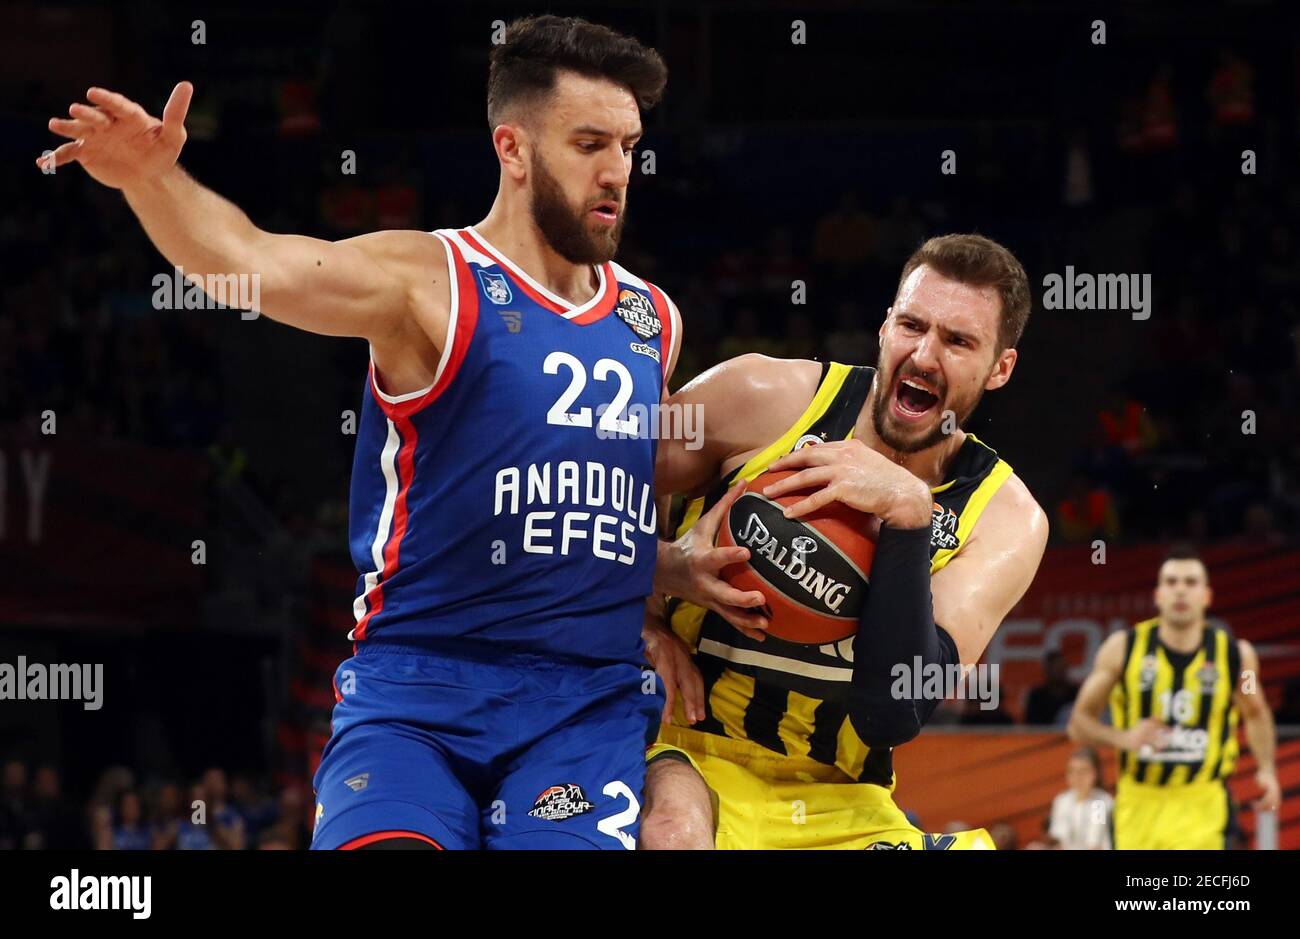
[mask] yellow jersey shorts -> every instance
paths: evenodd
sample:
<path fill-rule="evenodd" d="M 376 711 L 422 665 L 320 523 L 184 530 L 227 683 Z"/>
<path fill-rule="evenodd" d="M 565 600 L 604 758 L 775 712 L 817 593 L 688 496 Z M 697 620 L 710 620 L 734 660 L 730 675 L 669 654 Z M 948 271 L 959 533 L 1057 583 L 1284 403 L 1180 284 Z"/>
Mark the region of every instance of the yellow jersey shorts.
<path fill-rule="evenodd" d="M 1226 787 L 1222 781 L 1209 781 L 1163 786 L 1141 783 L 1122 776 L 1117 783 L 1114 811 L 1115 847 L 1120 850 L 1224 850 L 1229 817 L 1229 801 Z"/>
<path fill-rule="evenodd" d="M 994 849 L 994 842 L 984 829 L 937 835 L 923 832 L 912 825 L 883 786 L 850 781 L 839 769 L 804 757 L 782 755 L 750 742 L 668 725 L 661 726 L 658 740 L 647 752 L 647 762 L 672 751 L 690 761 L 716 795 L 717 849 Z"/>

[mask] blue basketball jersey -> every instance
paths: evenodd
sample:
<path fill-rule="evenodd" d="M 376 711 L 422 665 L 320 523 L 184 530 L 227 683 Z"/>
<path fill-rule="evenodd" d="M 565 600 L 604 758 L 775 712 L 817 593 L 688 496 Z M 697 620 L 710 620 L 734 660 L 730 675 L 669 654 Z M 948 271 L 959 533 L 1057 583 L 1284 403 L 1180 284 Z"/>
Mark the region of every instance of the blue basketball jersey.
<path fill-rule="evenodd" d="M 575 307 L 542 287 L 471 229 L 435 231 L 446 249 L 451 289 L 449 332 L 432 386 L 418 392 L 389 396 L 372 362 L 359 425 L 350 491 L 350 546 L 359 576 L 351 638 L 360 643 L 478 641 L 506 650 L 585 660 L 640 661 L 643 603 L 651 588 L 657 540 L 653 480 L 657 415 L 667 362 L 680 330 L 676 309 L 661 291 L 610 262 L 597 268 L 599 287 L 591 302 Z"/>

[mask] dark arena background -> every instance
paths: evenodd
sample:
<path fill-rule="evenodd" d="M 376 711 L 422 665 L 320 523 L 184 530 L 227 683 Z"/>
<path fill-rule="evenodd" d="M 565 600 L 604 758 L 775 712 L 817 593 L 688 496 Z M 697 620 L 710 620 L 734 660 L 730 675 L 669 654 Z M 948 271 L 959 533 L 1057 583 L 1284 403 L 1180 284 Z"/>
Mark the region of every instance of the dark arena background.
<path fill-rule="evenodd" d="M 95 84 L 118 90 L 157 115 L 177 80 L 195 83 L 183 166 L 266 229 L 334 240 L 378 229 L 462 227 L 487 213 L 499 174 L 483 119 L 487 60 L 497 22 L 541 11 L 584 16 L 630 33 L 662 52 L 671 78 L 638 148 L 620 262 L 662 285 L 681 308 L 685 337 L 674 389 L 718 361 L 749 352 L 870 364 L 903 260 L 931 234 L 978 231 L 1011 247 L 1028 271 L 1034 306 L 1011 385 L 986 396 L 968 425 L 1013 466 L 1051 518 L 1051 541 L 1031 590 L 1001 626 L 983 661 L 1001 665 L 1001 705 L 993 712 L 946 703 L 919 739 L 897 750 L 898 802 L 925 831 L 986 826 L 1004 850 L 1053 846 L 1046 820 L 1074 746 L 1064 733 L 1072 699 L 1105 635 L 1155 614 L 1150 591 L 1169 545 L 1190 542 L 1206 561 L 1215 595 L 1210 614 L 1255 645 L 1278 734 L 1279 812 L 1255 812 L 1254 764 L 1246 746 L 1230 788 L 1237 804 L 1229 840 L 1235 848 L 1300 848 L 1300 156 L 1300 7 L 1287 2 L 1077 4 L 655 2 L 606 4 L 224 2 L 220 4 L 41 2 L 0 4 L 0 266 L 0 662 L 102 664 L 101 701 L 0 700 L 0 849 L 112 848 L 124 818 L 140 818 L 141 848 L 306 849 L 313 819 L 312 775 L 329 732 L 332 670 L 349 655 L 356 573 L 346 551 L 350 462 L 368 361 L 365 341 L 317 337 L 232 310 L 157 309 L 155 277 L 172 274 L 120 197 L 72 165 L 44 175 L 32 160 L 58 143 L 45 124 Z M 1065 309 L 1047 296 L 1046 277 L 1071 271 L 1148 277 L 1147 309 Z M 193 799 L 209 806 L 206 829 L 189 821 Z M 1114 791 L 1115 761 L 1105 756 L 1101 784 Z"/>

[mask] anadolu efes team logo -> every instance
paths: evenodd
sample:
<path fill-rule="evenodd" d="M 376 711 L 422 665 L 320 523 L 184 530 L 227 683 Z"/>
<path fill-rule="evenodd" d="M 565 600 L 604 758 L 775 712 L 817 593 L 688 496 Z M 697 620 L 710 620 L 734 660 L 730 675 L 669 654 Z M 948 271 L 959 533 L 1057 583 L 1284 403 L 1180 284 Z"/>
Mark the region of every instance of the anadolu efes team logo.
<path fill-rule="evenodd" d="M 505 305 L 511 302 L 513 298 L 512 292 L 504 275 L 492 273 L 479 268 L 477 274 L 486 295 L 494 304 Z"/>
<path fill-rule="evenodd" d="M 633 290 L 623 289 L 619 294 L 615 312 L 641 339 L 648 340 L 661 333 L 662 325 L 649 300 L 643 295 Z"/>

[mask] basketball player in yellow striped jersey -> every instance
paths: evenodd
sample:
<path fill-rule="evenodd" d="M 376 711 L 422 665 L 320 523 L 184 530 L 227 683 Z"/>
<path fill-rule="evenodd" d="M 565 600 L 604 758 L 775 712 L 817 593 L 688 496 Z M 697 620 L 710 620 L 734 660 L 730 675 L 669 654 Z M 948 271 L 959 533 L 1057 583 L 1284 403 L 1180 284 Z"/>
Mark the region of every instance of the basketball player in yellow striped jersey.
<path fill-rule="evenodd" d="M 669 597 L 665 606 L 652 597 L 645 633 L 647 653 L 672 695 L 648 769 L 641 839 L 642 847 L 712 847 L 727 848 L 992 848 L 986 831 L 931 836 L 913 827 L 892 800 L 891 748 L 915 736 L 937 701 L 900 700 L 890 687 L 898 663 L 976 663 L 996 628 L 1033 580 L 1048 535 L 1045 516 L 1022 482 L 990 446 L 959 429 L 984 394 L 1009 380 L 1030 305 L 1027 276 L 1010 251 L 978 235 L 953 235 L 929 240 L 909 260 L 880 333 L 878 368 L 748 355 L 718 365 L 678 392 L 669 403 L 703 411 L 703 446 L 661 439 L 656 472 L 657 490 L 689 497 L 672 542 L 661 542 L 656 587 Z M 761 593 L 735 590 L 716 576 L 722 566 L 748 557 L 747 548 L 713 546 L 718 525 L 746 482 L 768 470 L 788 470 L 794 475 L 765 489 L 770 498 L 791 490 L 811 490 L 786 513 L 798 518 L 835 499 L 882 522 L 867 597 L 855 637 L 823 646 L 795 644 L 764 633 Z"/>
<path fill-rule="evenodd" d="M 1275 811 L 1281 798 L 1274 760 L 1276 738 L 1273 720 L 1264 697 L 1257 653 L 1247 640 L 1235 640 L 1226 627 L 1207 623 L 1205 614 L 1213 599 L 1204 562 L 1189 551 L 1174 550 L 1160 568 L 1154 598 L 1159 615 L 1110 636 L 1099 649 L 1094 667 L 1078 694 L 1069 729 L 1073 739 L 1094 746 L 1114 746 L 1119 752 L 1119 771 L 1114 811 L 1115 844 L 1118 849 L 1223 849 L 1231 812 L 1226 784 L 1239 754 L 1238 727 L 1244 721 L 1246 736 L 1258 765 L 1255 779 L 1263 793 L 1256 807 Z M 1109 703 L 1111 718 L 1109 727 L 1099 719 Z"/>

